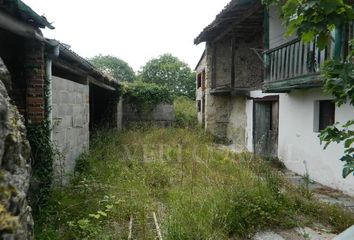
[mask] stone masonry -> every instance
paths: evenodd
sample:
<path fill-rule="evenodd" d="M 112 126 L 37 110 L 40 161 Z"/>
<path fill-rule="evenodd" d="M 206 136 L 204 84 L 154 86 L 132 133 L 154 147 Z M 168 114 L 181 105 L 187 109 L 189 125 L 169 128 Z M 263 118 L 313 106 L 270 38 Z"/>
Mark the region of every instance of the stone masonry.
<path fill-rule="evenodd" d="M 65 183 L 68 179 L 68 174 L 72 173 L 75 167 L 75 161 L 81 154 L 87 150 L 89 146 L 89 86 L 81 84 L 61 78 L 53 76 L 52 83 L 52 115 L 54 127 L 53 128 L 53 140 L 61 155 L 56 160 L 54 164 L 56 179 L 61 179 Z"/>
<path fill-rule="evenodd" d="M 17 109 L 16 106 L 12 105 L 4 83 L 9 87 L 10 79 L 9 73 L 0 57 L 0 239 L 33 239 L 33 222 L 31 214 L 31 209 L 28 205 L 27 200 L 27 194 L 29 187 L 31 167 L 30 164 L 30 146 L 26 138 L 26 133 L 22 118 Z"/>

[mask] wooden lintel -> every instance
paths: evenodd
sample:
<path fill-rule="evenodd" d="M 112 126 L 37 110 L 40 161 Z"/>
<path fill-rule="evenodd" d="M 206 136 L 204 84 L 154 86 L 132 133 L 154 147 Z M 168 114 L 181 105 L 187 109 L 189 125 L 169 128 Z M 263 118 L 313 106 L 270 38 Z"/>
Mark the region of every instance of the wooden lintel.
<path fill-rule="evenodd" d="M 116 89 L 104 83 L 99 81 L 92 77 L 93 76 L 88 75 L 87 78 L 87 79 L 89 82 L 90 83 L 102 88 L 110 91 L 116 91 Z"/>
<path fill-rule="evenodd" d="M 66 62 L 60 59 L 56 59 L 54 62 L 54 65 L 57 67 L 69 72 L 78 76 L 86 78 L 87 74 L 88 73 L 84 71 L 77 67 L 76 66 L 67 64 Z"/>

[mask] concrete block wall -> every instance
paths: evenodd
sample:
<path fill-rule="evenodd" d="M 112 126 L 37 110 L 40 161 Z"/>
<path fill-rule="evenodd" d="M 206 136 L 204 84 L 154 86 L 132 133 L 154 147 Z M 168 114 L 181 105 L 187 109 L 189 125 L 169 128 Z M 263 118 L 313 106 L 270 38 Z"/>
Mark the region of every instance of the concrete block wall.
<path fill-rule="evenodd" d="M 162 126 L 167 126 L 172 124 L 175 120 L 175 113 L 174 106 L 171 104 L 159 104 L 151 111 L 146 111 L 138 112 L 129 104 L 124 102 L 123 107 L 123 120 L 124 126 L 127 126 L 132 123 L 149 122 L 155 123 Z"/>
<path fill-rule="evenodd" d="M 75 166 L 75 162 L 78 157 L 89 148 L 89 86 L 77 83 L 61 78 L 53 76 L 52 83 L 52 117 L 54 126 L 53 127 L 53 139 L 61 155 L 54 163 L 54 172 L 57 177 L 54 179 L 60 179 L 65 183 L 68 174 L 73 172 Z"/>

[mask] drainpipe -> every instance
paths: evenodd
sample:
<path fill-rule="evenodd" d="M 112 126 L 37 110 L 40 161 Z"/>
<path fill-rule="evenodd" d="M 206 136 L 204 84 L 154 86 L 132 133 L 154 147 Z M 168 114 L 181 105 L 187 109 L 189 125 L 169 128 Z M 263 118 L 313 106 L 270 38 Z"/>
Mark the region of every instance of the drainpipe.
<path fill-rule="evenodd" d="M 48 86 L 48 95 L 46 101 L 46 105 L 50 108 L 52 107 L 52 67 L 53 59 L 57 58 L 59 56 L 60 50 L 59 43 L 53 40 L 49 40 L 49 45 L 51 48 L 48 54 L 46 62 L 46 77 Z M 48 121 L 52 128 L 52 121 L 53 123 L 52 116 L 52 112 L 49 108 L 49 112 L 47 118 Z M 50 139 L 53 140 L 53 133 L 54 132 L 50 131 Z"/>

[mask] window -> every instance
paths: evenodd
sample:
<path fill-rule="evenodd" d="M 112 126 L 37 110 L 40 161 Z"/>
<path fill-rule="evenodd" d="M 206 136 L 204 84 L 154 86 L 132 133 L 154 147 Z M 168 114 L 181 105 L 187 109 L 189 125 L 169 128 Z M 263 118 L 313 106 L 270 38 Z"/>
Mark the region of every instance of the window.
<path fill-rule="evenodd" d="M 198 112 L 201 112 L 201 100 L 198 100 L 197 102 L 198 108 Z"/>
<path fill-rule="evenodd" d="M 314 130 L 315 132 L 319 132 L 332 125 L 335 123 L 335 103 L 331 100 L 323 100 L 315 102 L 315 123 Z"/>
<path fill-rule="evenodd" d="M 202 75 L 200 72 L 197 77 L 197 89 L 199 89 L 202 85 Z"/>
<path fill-rule="evenodd" d="M 329 100 L 324 100 L 326 101 L 320 101 L 319 108 L 319 129 L 320 131 L 325 129 L 325 128 L 334 124 L 335 122 L 335 106 L 334 102 Z"/>
<path fill-rule="evenodd" d="M 205 69 L 204 71 L 203 69 L 201 80 L 201 86 L 204 91 L 205 89 L 206 75 Z"/>

